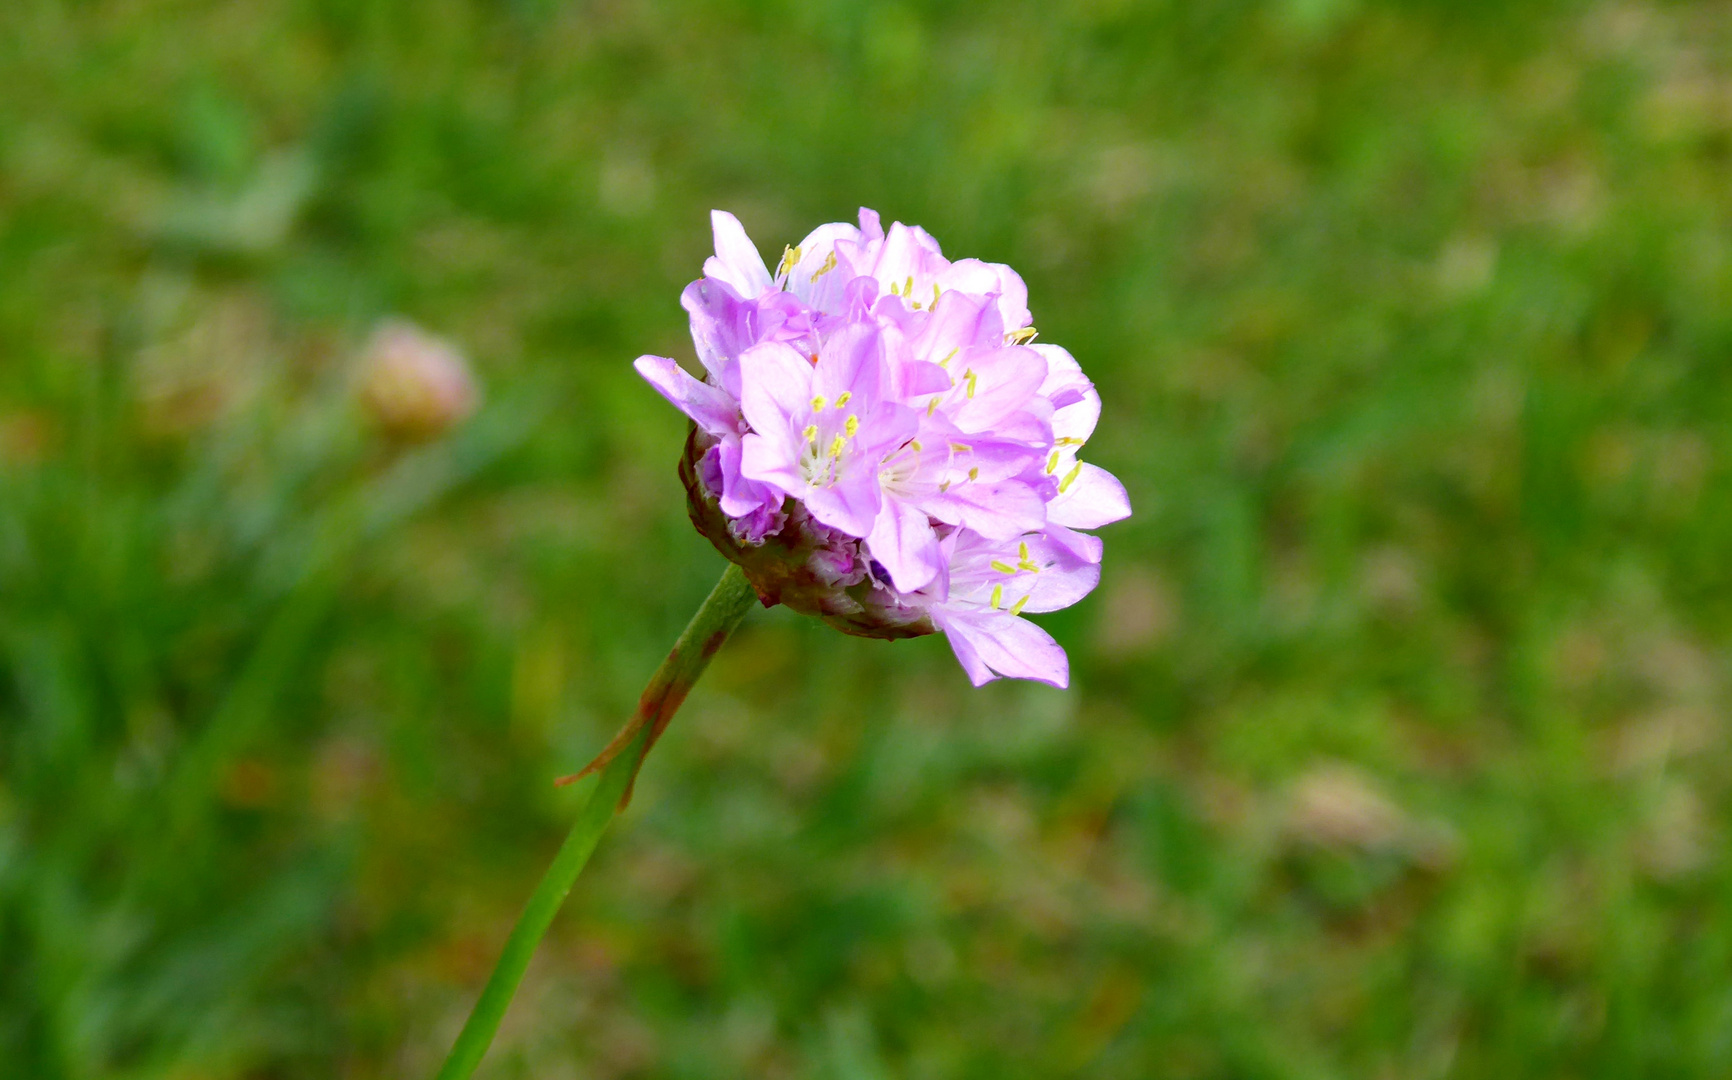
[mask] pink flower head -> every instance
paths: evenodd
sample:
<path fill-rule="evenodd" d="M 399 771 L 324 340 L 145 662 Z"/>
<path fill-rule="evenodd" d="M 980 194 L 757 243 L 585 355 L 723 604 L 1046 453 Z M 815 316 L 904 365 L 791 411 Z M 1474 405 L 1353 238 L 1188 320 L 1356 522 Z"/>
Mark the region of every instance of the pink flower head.
<path fill-rule="evenodd" d="M 741 564 L 766 604 L 784 602 L 858 635 L 892 637 L 943 631 L 974 684 L 1003 676 L 1068 685 L 1068 660 L 1056 641 L 1021 615 L 1074 604 L 1098 584 L 1101 543 L 1083 531 L 1129 516 L 1126 492 L 1114 476 L 1077 458 L 1100 416 L 1100 398 L 1068 351 L 1035 343 L 1024 283 L 1009 267 L 972 260 L 949 261 L 926 231 L 895 222 L 886 233 L 874 211 L 862 209 L 858 224 L 824 224 L 784 253 L 773 274 L 732 214 L 712 212 L 716 253 L 682 297 L 705 378 L 695 378 L 668 357 L 640 356 L 635 367 L 694 423 L 684 467 L 694 522 L 726 556 Z"/>

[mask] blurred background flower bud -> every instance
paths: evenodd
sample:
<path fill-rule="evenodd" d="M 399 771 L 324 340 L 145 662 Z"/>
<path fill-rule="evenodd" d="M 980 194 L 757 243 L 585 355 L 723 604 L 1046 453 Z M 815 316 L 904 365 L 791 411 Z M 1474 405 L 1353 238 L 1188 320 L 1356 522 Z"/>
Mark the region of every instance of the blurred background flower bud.
<path fill-rule="evenodd" d="M 479 403 L 479 392 L 467 363 L 453 345 L 404 320 L 387 320 L 376 329 L 360 360 L 359 397 L 372 419 L 391 437 L 416 441 L 433 439 L 471 416 Z"/>

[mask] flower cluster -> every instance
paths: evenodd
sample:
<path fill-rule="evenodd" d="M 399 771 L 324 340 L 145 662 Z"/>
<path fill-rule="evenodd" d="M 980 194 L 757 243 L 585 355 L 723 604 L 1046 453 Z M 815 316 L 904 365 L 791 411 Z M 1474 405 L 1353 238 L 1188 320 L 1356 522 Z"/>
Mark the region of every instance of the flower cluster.
<path fill-rule="evenodd" d="M 745 571 L 765 604 L 785 603 L 858 635 L 895 637 L 942 631 L 976 686 L 1000 675 L 1067 685 L 1069 661 L 1055 641 L 1021 614 L 1063 609 L 1087 594 L 1098 582 L 1102 542 L 1085 532 L 1131 513 L 1124 489 L 1109 473 L 1076 457 L 1100 416 L 1100 399 L 1071 354 L 1035 340 L 1024 282 L 1007 266 L 970 259 L 949 261 L 925 230 L 897 223 L 885 232 L 875 212 L 861 209 L 859 225 L 827 223 L 785 252 L 773 275 L 733 215 L 712 214 L 716 254 L 682 296 L 705 380 L 696 379 L 667 357 L 641 356 L 636 369 L 694 423 L 682 469 L 696 526 Z"/>

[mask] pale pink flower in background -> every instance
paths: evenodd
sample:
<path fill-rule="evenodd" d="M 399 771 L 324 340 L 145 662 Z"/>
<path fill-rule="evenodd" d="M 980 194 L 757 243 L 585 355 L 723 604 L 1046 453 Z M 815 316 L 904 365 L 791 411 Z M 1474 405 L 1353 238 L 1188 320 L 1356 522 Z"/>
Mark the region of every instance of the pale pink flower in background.
<path fill-rule="evenodd" d="M 479 391 L 465 359 L 449 342 L 429 334 L 406 320 L 394 319 L 381 323 L 362 352 L 359 368 L 359 393 L 362 403 L 378 425 L 394 437 L 416 440 L 433 438 L 470 417 L 479 405 Z"/>

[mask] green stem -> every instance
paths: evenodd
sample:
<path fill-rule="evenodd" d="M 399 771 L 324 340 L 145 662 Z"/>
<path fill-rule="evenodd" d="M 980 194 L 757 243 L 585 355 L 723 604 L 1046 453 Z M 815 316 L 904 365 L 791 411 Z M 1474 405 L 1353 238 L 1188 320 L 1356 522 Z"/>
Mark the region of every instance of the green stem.
<path fill-rule="evenodd" d="M 712 657 L 757 598 L 739 567 L 731 563 L 650 681 L 633 716 L 608 748 L 580 776 L 599 769 L 600 779 L 515 926 L 492 973 L 440 1073 L 437 1080 L 463 1080 L 470 1077 L 487 1050 L 533 954 L 617 809 L 624 809 L 642 761 Z"/>

